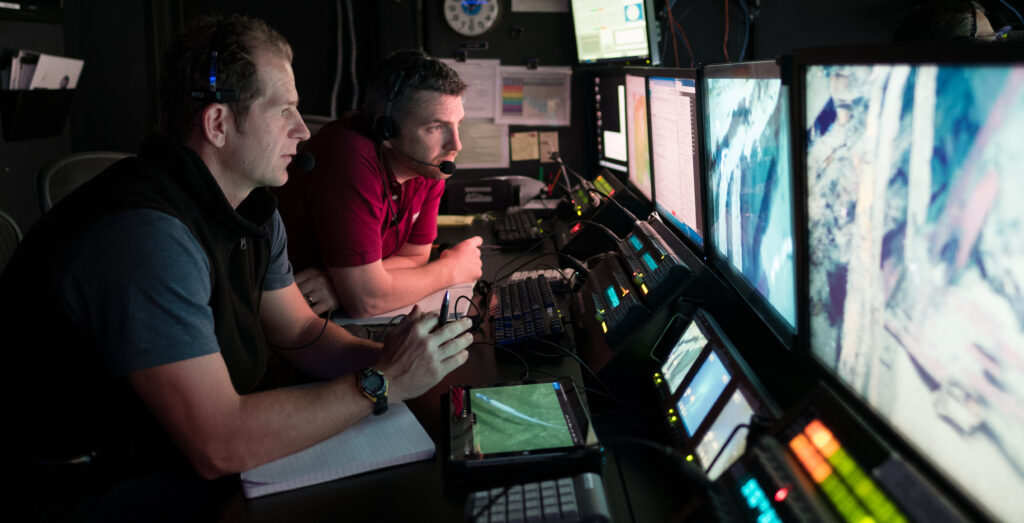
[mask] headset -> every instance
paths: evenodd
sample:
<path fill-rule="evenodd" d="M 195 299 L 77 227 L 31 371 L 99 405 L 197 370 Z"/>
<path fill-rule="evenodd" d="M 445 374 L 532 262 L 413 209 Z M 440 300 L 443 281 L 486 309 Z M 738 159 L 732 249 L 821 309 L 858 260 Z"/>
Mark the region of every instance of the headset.
<path fill-rule="evenodd" d="M 222 20 L 218 25 L 211 40 L 211 44 L 209 66 L 209 82 L 206 89 L 197 89 L 190 91 L 189 96 L 193 99 L 201 102 L 205 104 L 220 103 L 228 103 L 237 101 L 238 95 L 236 91 L 232 89 L 218 89 L 217 84 L 219 73 L 219 58 L 220 50 L 223 45 L 224 31 L 227 24 L 227 20 Z"/>

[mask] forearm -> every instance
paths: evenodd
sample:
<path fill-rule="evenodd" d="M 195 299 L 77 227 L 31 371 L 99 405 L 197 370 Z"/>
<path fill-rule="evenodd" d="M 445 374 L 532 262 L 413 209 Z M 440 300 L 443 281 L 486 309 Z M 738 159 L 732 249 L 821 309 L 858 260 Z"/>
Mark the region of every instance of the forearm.
<path fill-rule="evenodd" d="M 222 425 L 217 438 L 210 438 L 218 443 L 202 452 L 202 457 L 192 463 L 203 477 L 210 478 L 240 472 L 299 451 L 326 439 L 356 424 L 372 411 L 371 402 L 363 397 L 352 374 L 326 384 L 297 389 L 281 389 L 239 396 L 235 414 Z"/>
<path fill-rule="evenodd" d="M 278 351 L 291 365 L 311 377 L 329 379 L 352 373 L 362 368 L 376 364 L 380 354 L 381 343 L 355 336 L 329 319 L 309 322 L 290 348 L 282 348 Z"/>
<path fill-rule="evenodd" d="M 376 315 L 415 303 L 426 296 L 439 290 L 456 284 L 454 259 L 440 259 L 419 267 L 403 269 L 385 269 L 383 277 L 376 283 L 368 283 L 361 289 L 356 290 L 339 285 L 340 278 L 334 278 L 338 298 L 344 305 L 347 312 L 354 317 L 367 317 Z"/>

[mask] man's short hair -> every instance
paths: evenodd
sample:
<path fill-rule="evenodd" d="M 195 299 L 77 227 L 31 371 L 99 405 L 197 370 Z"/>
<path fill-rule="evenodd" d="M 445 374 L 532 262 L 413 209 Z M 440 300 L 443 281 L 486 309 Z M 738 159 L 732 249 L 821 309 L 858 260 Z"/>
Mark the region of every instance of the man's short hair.
<path fill-rule="evenodd" d="M 252 103 L 264 94 L 264 87 L 258 78 L 254 56 L 257 51 L 268 51 L 291 61 L 292 53 L 290 45 L 282 35 L 263 21 L 240 15 L 198 17 L 191 22 L 185 32 L 174 41 L 165 53 L 160 84 L 160 130 L 180 142 L 184 141 L 196 126 L 196 117 L 205 106 L 213 102 L 190 96 L 192 92 L 207 91 L 210 81 L 212 52 L 217 51 L 216 68 L 217 90 L 230 90 L 236 92 L 236 99 L 227 103 L 239 128 L 243 130 L 247 113 Z"/>
<path fill-rule="evenodd" d="M 389 103 L 391 104 L 389 113 L 393 122 L 398 126 L 405 120 L 416 101 L 415 94 L 421 91 L 430 91 L 446 95 L 461 96 L 468 86 L 451 67 L 419 50 L 400 50 L 390 55 L 381 64 L 381 71 L 368 89 L 361 111 L 364 117 L 371 121 L 379 116 L 383 116 Z"/>
<path fill-rule="evenodd" d="M 973 38 L 977 32 L 976 12 L 986 13 L 984 7 L 974 0 L 931 0 L 916 5 L 906 17 L 900 22 L 893 35 L 893 41 L 914 41 L 945 40 Z"/>

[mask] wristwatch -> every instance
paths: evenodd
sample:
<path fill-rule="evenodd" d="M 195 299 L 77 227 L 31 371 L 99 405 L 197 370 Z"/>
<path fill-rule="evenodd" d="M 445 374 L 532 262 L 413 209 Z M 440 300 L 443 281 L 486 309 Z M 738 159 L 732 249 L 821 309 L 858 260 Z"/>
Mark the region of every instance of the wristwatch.
<path fill-rule="evenodd" d="M 358 381 L 363 395 L 367 397 L 374 404 L 373 409 L 373 414 L 378 415 L 383 414 L 388 408 L 387 400 L 388 386 L 388 381 L 379 371 L 371 367 L 367 367 L 357 374 Z"/>

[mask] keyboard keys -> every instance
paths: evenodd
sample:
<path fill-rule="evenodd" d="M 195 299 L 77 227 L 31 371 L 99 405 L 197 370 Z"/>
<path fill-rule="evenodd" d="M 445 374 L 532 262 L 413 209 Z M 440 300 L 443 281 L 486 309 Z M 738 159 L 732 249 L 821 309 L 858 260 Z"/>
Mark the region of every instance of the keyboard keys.
<path fill-rule="evenodd" d="M 518 523 L 528 522 L 565 523 L 582 521 L 609 522 L 610 515 L 600 476 L 591 472 L 567 477 L 475 492 L 468 496 L 464 520 L 482 523 L 495 523 L 499 522 Z"/>

